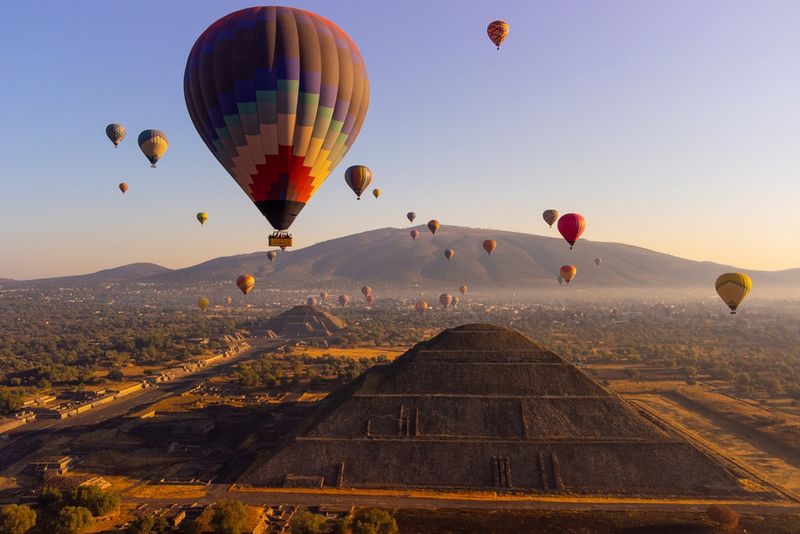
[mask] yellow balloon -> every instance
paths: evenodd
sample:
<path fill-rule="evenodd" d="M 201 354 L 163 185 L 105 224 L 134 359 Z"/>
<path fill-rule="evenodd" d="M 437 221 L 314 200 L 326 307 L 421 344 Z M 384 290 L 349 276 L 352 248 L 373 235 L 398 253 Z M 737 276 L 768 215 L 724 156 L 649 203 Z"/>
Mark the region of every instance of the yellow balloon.
<path fill-rule="evenodd" d="M 209 305 L 209 300 L 206 298 L 199 298 L 197 302 L 198 307 L 203 311 L 206 311 Z"/>
<path fill-rule="evenodd" d="M 380 196 L 381 192 L 382 191 L 378 188 L 374 188 L 376 189 L 373 189 L 372 194 L 373 194 L 375 198 L 378 198 Z"/>
<path fill-rule="evenodd" d="M 197 219 L 200 223 L 202 226 L 207 221 L 209 217 L 207 213 L 203 212 L 199 212 L 196 216 Z"/>
<path fill-rule="evenodd" d="M 731 310 L 731 314 L 735 314 L 738 307 L 747 296 L 752 289 L 752 281 L 748 275 L 743 273 L 725 273 L 718 277 L 715 284 L 716 290 L 720 297 Z"/>

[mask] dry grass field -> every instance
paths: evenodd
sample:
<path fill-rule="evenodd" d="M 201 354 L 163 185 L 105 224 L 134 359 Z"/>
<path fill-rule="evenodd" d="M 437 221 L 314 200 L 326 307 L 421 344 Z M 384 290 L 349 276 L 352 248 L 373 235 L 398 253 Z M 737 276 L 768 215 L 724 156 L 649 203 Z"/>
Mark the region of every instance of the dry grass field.
<path fill-rule="evenodd" d="M 391 360 L 404 353 L 409 347 L 396 347 L 361 347 L 347 348 L 331 347 L 327 348 L 313 347 L 308 347 L 301 350 L 300 355 L 304 355 L 312 357 L 321 357 L 325 356 L 340 357 L 347 357 L 355 359 L 375 358 L 380 356 L 384 356 Z"/>

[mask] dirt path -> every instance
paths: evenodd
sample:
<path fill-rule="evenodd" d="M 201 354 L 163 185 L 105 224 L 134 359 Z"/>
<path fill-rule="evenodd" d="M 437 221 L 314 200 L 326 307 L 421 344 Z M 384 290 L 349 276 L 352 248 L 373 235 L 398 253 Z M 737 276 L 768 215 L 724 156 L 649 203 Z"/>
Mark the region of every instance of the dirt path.
<path fill-rule="evenodd" d="M 698 410 L 691 401 L 681 402 L 682 398 L 667 397 L 657 394 L 643 394 L 639 395 L 626 395 L 627 399 L 642 403 L 649 407 L 663 419 L 681 429 L 683 433 L 694 436 L 701 441 L 708 443 L 711 449 L 718 451 L 724 456 L 731 457 L 778 485 L 795 493 L 800 493 L 800 468 L 779 455 L 782 450 L 776 450 L 770 440 L 765 440 L 760 434 L 740 423 L 734 422 L 707 409 Z"/>

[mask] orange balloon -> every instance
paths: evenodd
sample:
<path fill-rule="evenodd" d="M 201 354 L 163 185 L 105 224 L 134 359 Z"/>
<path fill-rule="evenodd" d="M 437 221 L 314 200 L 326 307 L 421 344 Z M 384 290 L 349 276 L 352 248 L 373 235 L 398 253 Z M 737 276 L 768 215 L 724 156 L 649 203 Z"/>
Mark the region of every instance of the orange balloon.
<path fill-rule="evenodd" d="M 255 283 L 255 279 L 252 275 L 244 274 L 239 276 L 236 281 L 237 287 L 241 290 L 244 295 L 247 295 L 252 289 Z"/>
<path fill-rule="evenodd" d="M 560 269 L 560 274 L 564 281 L 568 284 L 576 276 L 577 270 L 574 265 L 563 265 Z"/>
<path fill-rule="evenodd" d="M 497 245 L 497 244 L 496 240 L 485 240 L 483 243 L 483 247 L 486 252 L 490 255 L 496 249 Z"/>
<path fill-rule="evenodd" d="M 120 183 L 118 187 L 123 194 L 127 192 L 129 188 L 128 184 L 123 182 L 124 183 Z"/>

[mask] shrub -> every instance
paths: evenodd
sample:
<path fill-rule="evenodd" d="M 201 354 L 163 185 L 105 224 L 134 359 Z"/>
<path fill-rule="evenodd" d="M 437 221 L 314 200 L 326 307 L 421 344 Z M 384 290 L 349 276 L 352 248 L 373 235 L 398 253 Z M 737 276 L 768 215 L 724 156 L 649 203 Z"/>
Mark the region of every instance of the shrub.
<path fill-rule="evenodd" d="M 36 512 L 28 506 L 12 504 L 0 509 L 0 534 L 24 534 L 31 530 L 36 524 Z"/>
<path fill-rule="evenodd" d="M 49 486 L 45 486 L 41 491 L 39 497 L 39 502 L 44 506 L 49 506 L 56 503 L 60 503 L 63 499 L 63 495 L 60 489 L 56 487 Z"/>
<path fill-rule="evenodd" d="M 309 512 L 305 510 L 298 510 L 292 517 L 290 523 L 290 527 L 292 534 L 317 534 L 321 533 L 325 520 L 323 516 Z"/>
<path fill-rule="evenodd" d="M 80 534 L 86 531 L 91 525 L 93 519 L 90 511 L 83 507 L 77 506 L 65 506 L 59 513 L 54 526 L 54 530 L 56 534 Z"/>
<path fill-rule="evenodd" d="M 93 516 L 99 516 L 104 515 L 117 509 L 120 503 L 120 497 L 114 493 L 105 491 L 97 486 L 80 486 L 71 491 L 70 504 L 86 508 L 91 512 Z"/>
<path fill-rule="evenodd" d="M 243 526 L 244 521 L 246 517 L 246 508 L 241 502 L 232 500 L 225 500 L 215 503 L 211 524 L 215 533 L 222 534 L 239 534 Z"/>
<path fill-rule="evenodd" d="M 354 517 L 351 523 L 351 527 L 353 534 L 397 534 L 399 531 L 396 521 L 388 512 L 378 509 L 360 510 Z"/>

